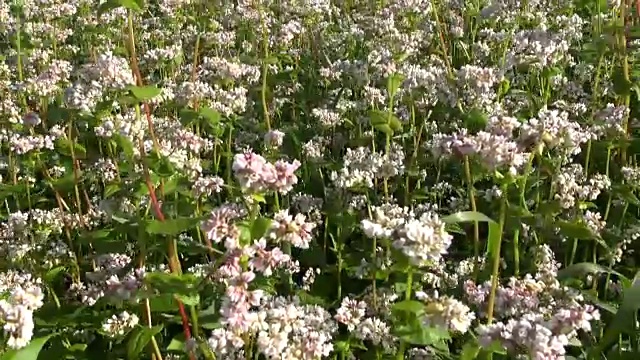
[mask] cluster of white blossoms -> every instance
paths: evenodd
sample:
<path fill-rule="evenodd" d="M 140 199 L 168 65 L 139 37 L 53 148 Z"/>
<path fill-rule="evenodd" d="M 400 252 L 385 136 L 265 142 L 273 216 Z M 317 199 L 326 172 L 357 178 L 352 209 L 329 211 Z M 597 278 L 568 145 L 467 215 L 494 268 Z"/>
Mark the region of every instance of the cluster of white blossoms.
<path fill-rule="evenodd" d="M 34 329 L 33 312 L 43 306 L 44 295 L 42 291 L 40 279 L 33 279 L 30 274 L 25 274 L 12 271 L 0 274 L 0 289 L 2 293 L 9 293 L 8 298 L 0 300 L 0 318 L 3 323 L 3 330 L 8 337 L 7 346 L 14 349 L 18 349 L 26 346 L 30 341 L 33 335 Z"/>

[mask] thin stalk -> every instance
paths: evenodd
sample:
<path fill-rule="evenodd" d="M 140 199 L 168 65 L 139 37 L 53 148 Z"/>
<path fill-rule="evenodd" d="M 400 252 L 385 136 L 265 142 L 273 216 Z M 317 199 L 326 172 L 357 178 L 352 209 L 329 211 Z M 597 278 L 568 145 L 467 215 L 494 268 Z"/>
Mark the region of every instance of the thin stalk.
<path fill-rule="evenodd" d="M 498 278 L 499 274 L 500 262 L 501 257 L 500 256 L 502 240 L 502 235 L 504 228 L 505 219 L 506 215 L 507 195 L 507 187 L 503 185 L 503 197 L 500 209 L 499 231 L 500 231 L 499 241 L 497 247 L 493 260 L 491 287 L 491 291 L 489 296 L 487 314 L 487 324 L 491 324 L 493 320 L 494 309 L 495 303 L 496 294 L 496 290 L 498 286 L 499 279 Z"/>
<path fill-rule="evenodd" d="M 471 173 L 469 157 L 465 155 L 464 160 L 464 164 L 465 174 L 467 186 L 467 191 L 472 211 L 475 212 L 477 211 L 477 206 L 475 198 L 475 191 Z M 474 280 L 477 280 L 480 264 L 479 265 L 480 255 L 479 225 L 479 223 L 475 220 L 473 224 L 474 228 L 473 240 L 474 242 L 474 259 L 473 276 Z"/>
<path fill-rule="evenodd" d="M 128 12 L 128 42 L 131 60 L 131 66 L 138 86 L 143 86 L 143 79 L 138 66 L 135 45 L 133 23 L 133 14 L 130 9 Z M 162 222 L 166 220 L 158 202 L 153 184 L 152 185 L 148 167 L 145 161 L 142 161 L 145 184 L 148 189 L 152 207 L 157 219 Z M 172 273 L 181 274 L 182 272 L 180 261 L 178 256 L 176 240 L 173 237 L 168 243 L 169 268 Z M 189 325 L 189 320 L 184 305 L 180 300 L 176 298 L 178 308 L 182 323 L 184 335 L 187 342 L 191 339 L 191 331 Z M 148 104 L 145 101 L 144 106 L 150 134 L 153 140 L 154 148 L 158 149 L 158 143 L 153 130 L 153 124 L 151 120 L 151 112 Z M 190 360 L 196 360 L 194 352 L 190 349 L 189 354 Z M 139 119 L 140 116 L 140 109 L 138 104 L 135 109 Z M 143 148 L 141 148 L 141 153 L 144 153 Z"/>

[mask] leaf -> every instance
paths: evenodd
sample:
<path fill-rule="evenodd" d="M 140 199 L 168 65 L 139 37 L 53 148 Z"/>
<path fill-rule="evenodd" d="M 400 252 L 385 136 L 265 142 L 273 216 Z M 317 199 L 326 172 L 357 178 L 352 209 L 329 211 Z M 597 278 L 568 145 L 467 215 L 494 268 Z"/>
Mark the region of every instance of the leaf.
<path fill-rule="evenodd" d="M 378 110 L 370 110 L 369 112 L 370 122 L 373 128 L 389 136 L 393 135 L 393 129 L 389 123 L 388 118 L 389 120 L 389 113 Z"/>
<path fill-rule="evenodd" d="M 191 274 L 185 274 L 179 275 L 172 273 L 157 272 L 148 273 L 145 277 L 145 282 L 152 288 L 156 290 L 161 294 L 169 294 L 183 296 L 190 296 L 194 297 L 197 296 L 197 285 L 200 279 Z"/>
<path fill-rule="evenodd" d="M 394 304 L 392 310 L 397 311 L 401 311 L 408 312 L 416 314 L 420 314 L 424 312 L 425 304 L 419 301 L 413 300 L 405 300 Z"/>
<path fill-rule="evenodd" d="M 98 11 L 98 17 L 106 12 L 110 11 L 119 7 L 123 7 L 127 9 L 131 10 L 135 12 L 139 12 L 142 10 L 143 0 L 109 0 L 99 6 Z"/>
<path fill-rule="evenodd" d="M 582 263 L 577 263 L 561 269 L 558 272 L 557 278 L 561 281 L 571 278 L 578 279 L 583 278 L 589 274 L 594 274 L 607 273 L 614 274 L 629 284 L 629 280 L 625 276 L 618 272 L 612 269 L 593 263 L 584 262 Z"/>
<path fill-rule="evenodd" d="M 446 340 L 450 338 L 449 332 L 445 329 L 437 327 L 420 327 L 416 328 L 412 327 L 401 327 L 398 332 L 398 335 L 406 342 L 413 345 L 427 346 L 432 345 L 443 340 Z"/>
<path fill-rule="evenodd" d="M 152 99 L 156 97 L 161 94 L 161 90 L 157 87 L 152 85 L 151 85 L 141 87 L 137 86 L 131 86 L 129 89 L 134 97 L 140 101 L 144 101 Z"/>
<path fill-rule="evenodd" d="M 392 114 L 389 118 L 389 125 L 394 132 L 398 132 L 402 130 L 402 123 L 396 116 Z"/>
<path fill-rule="evenodd" d="M 49 341 L 51 337 L 58 335 L 56 334 L 50 334 L 45 336 L 33 339 L 27 344 L 27 346 L 18 350 L 10 350 L 2 355 L 1 360 L 37 360 L 38 356 L 45 344 Z"/>
<path fill-rule="evenodd" d="M 475 340 L 466 343 L 463 347 L 460 355 L 459 360 L 473 360 L 477 358 L 481 348 L 480 347 L 476 340 Z"/>
<path fill-rule="evenodd" d="M 467 211 L 453 213 L 441 219 L 447 224 L 451 224 L 463 222 L 484 222 L 488 223 L 489 229 L 488 233 L 487 252 L 490 258 L 497 256 L 498 251 L 502 237 L 501 229 L 499 224 L 487 216 L 479 212 Z"/>
<path fill-rule="evenodd" d="M 182 294 L 178 294 L 177 293 L 176 298 L 181 301 L 186 305 L 191 306 L 195 306 L 199 305 L 200 301 L 200 297 L 199 294 L 195 293 L 194 294 L 190 294 L 186 295 Z"/>
<path fill-rule="evenodd" d="M 464 115 L 463 117 L 465 128 L 469 129 L 470 132 L 477 131 L 485 128 L 487 123 L 488 123 L 488 119 L 485 113 L 478 109 L 474 108 Z"/>
<path fill-rule="evenodd" d="M 134 154 L 134 149 L 132 141 L 128 138 L 122 135 L 118 134 L 117 133 L 114 137 L 114 138 L 117 144 L 123 149 L 125 156 L 129 159 L 133 158 Z"/>
<path fill-rule="evenodd" d="M 390 97 L 394 97 L 397 92 L 399 88 L 402 84 L 405 78 L 402 74 L 396 73 L 388 77 L 387 82 L 387 90 Z"/>
<path fill-rule="evenodd" d="M 56 146 L 61 154 L 68 156 L 73 156 L 78 159 L 82 159 L 86 158 L 86 148 L 80 144 L 72 141 L 67 138 L 60 138 L 56 140 Z"/>
<path fill-rule="evenodd" d="M 587 226 L 581 223 L 575 222 L 559 221 L 556 223 L 559 228 L 561 234 L 570 238 L 581 239 L 594 239 L 595 235 Z"/>
<path fill-rule="evenodd" d="M 604 334 L 596 346 L 590 353 L 590 357 L 597 358 L 602 352 L 606 350 L 618 341 L 620 334 L 634 335 L 636 331 L 636 324 L 637 312 L 640 307 L 640 271 L 635 276 L 630 287 L 626 288 L 623 293 L 623 297 L 621 305 L 613 319 L 605 330 Z"/>
<path fill-rule="evenodd" d="M 448 223 L 474 222 L 488 222 L 490 223 L 495 222 L 490 218 L 482 213 L 478 212 L 470 211 L 465 211 L 461 212 L 458 212 L 447 216 L 441 219 L 443 222 Z"/>
<path fill-rule="evenodd" d="M 217 127 L 220 123 L 221 116 L 219 112 L 208 107 L 205 107 L 200 110 L 199 114 L 206 120 L 208 125 L 213 128 Z"/>
<path fill-rule="evenodd" d="M 380 124 L 378 125 L 374 125 L 374 129 L 375 129 L 389 136 L 392 136 L 393 134 L 394 133 L 392 128 L 387 124 Z"/>
<path fill-rule="evenodd" d="M 623 184 L 617 184 L 612 187 L 612 192 L 617 195 L 623 200 L 630 204 L 637 206 L 640 206 L 640 201 L 637 197 L 633 192 L 632 188 Z"/>
<path fill-rule="evenodd" d="M 253 223 L 251 226 L 251 239 L 255 240 L 260 238 L 264 236 L 271 227 L 271 219 L 263 217 L 259 217 L 253 221 Z"/>
<path fill-rule="evenodd" d="M 52 284 L 58 276 L 66 270 L 66 266 L 57 266 L 47 271 L 44 277 L 47 283 Z"/>
<path fill-rule="evenodd" d="M 171 341 L 167 347 L 167 351 L 171 351 L 182 352 L 185 350 L 185 337 L 183 333 L 176 335 Z"/>
<path fill-rule="evenodd" d="M 184 218 L 168 219 L 164 221 L 153 220 L 148 223 L 146 227 L 146 231 L 150 234 L 162 235 L 169 236 L 175 236 L 193 228 L 202 220 L 198 217 L 182 217 Z"/>
<path fill-rule="evenodd" d="M 163 325 L 161 324 L 150 328 L 141 326 L 135 329 L 131 335 L 127 345 L 127 355 L 128 359 L 135 360 L 139 359 L 141 354 L 144 353 L 144 349 L 151 340 L 155 335 L 162 331 Z"/>
<path fill-rule="evenodd" d="M 198 112 L 194 111 L 195 110 L 185 108 L 180 110 L 179 115 L 182 124 L 186 126 L 190 125 L 191 124 L 197 120 L 199 116 Z"/>

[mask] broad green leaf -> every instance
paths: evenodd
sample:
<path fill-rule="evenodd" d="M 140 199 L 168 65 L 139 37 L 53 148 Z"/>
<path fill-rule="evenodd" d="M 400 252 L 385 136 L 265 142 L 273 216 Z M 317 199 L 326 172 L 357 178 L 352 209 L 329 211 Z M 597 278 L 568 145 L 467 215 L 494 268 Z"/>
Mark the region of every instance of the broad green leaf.
<path fill-rule="evenodd" d="M 475 108 L 464 114 L 463 118 L 465 126 L 471 132 L 480 130 L 485 128 L 488 121 L 486 114 L 476 108 Z"/>
<path fill-rule="evenodd" d="M 612 192 L 631 205 L 640 206 L 640 201 L 637 197 L 633 192 L 633 190 L 630 186 L 622 184 L 612 186 Z"/>
<path fill-rule="evenodd" d="M 129 88 L 133 96 L 137 99 L 141 101 L 146 101 L 152 99 L 161 94 L 161 89 L 157 88 L 158 87 L 151 85 L 141 87 L 137 86 L 133 86 Z"/>
<path fill-rule="evenodd" d="M 267 218 L 261 217 L 254 220 L 251 229 L 251 238 L 254 240 L 258 239 L 264 236 L 271 226 L 272 220 Z"/>
<path fill-rule="evenodd" d="M 139 326 L 132 333 L 127 345 L 127 358 L 131 360 L 136 360 L 140 358 L 141 354 L 143 354 L 146 346 L 151 340 L 155 335 L 162 331 L 163 325 L 161 324 L 150 328 Z"/>
<path fill-rule="evenodd" d="M 71 141 L 67 138 L 60 138 L 56 140 L 56 147 L 61 154 L 68 156 L 74 156 L 78 159 L 82 159 L 86 158 L 86 148 L 82 145 L 76 142 Z"/>
<path fill-rule="evenodd" d="M 99 6 L 98 11 L 98 17 L 106 12 L 110 11 L 119 7 L 123 7 L 127 9 L 131 10 L 135 12 L 140 12 L 142 9 L 143 4 L 144 6 L 143 0 L 108 0 Z"/>
<path fill-rule="evenodd" d="M 44 277 L 47 283 L 51 284 L 58 276 L 66 270 L 66 266 L 57 266 L 47 271 Z"/>
<path fill-rule="evenodd" d="M 634 278 L 631 285 L 624 290 L 622 303 L 616 314 L 605 330 L 604 334 L 597 345 L 592 350 L 590 354 L 592 358 L 596 358 L 610 347 L 617 342 L 620 334 L 634 335 L 637 330 L 636 325 L 637 313 L 640 306 L 640 272 L 638 272 Z"/>
<path fill-rule="evenodd" d="M 466 343 L 465 344 L 462 349 L 459 360 L 475 360 L 478 356 L 481 348 L 480 347 L 476 340 L 475 339 Z"/>
<path fill-rule="evenodd" d="M 176 294 L 176 298 L 182 302 L 186 305 L 191 306 L 195 306 L 199 305 L 200 301 L 200 297 L 198 293 L 194 293 L 186 295 L 182 294 Z"/>
<path fill-rule="evenodd" d="M 171 341 L 167 347 L 167 351 L 183 352 L 185 349 L 185 337 L 183 333 L 176 335 Z"/>
<path fill-rule="evenodd" d="M 391 115 L 389 119 L 389 125 L 394 132 L 398 132 L 402 130 L 402 123 L 395 115 Z"/>
<path fill-rule="evenodd" d="M 129 159 L 133 158 L 134 154 L 134 146 L 131 140 L 123 135 L 117 134 L 114 137 L 114 138 L 116 142 L 122 149 L 127 159 Z"/>
<path fill-rule="evenodd" d="M 201 218 L 197 217 L 183 217 L 185 218 L 168 219 L 164 221 L 157 220 L 153 220 L 148 223 L 146 227 L 146 231 L 151 234 L 163 235 L 170 236 L 175 236 L 196 227 L 201 220 Z"/>
<path fill-rule="evenodd" d="M 373 128 L 387 135 L 392 136 L 393 134 L 394 133 L 392 128 L 387 124 L 381 124 L 377 125 L 374 125 Z"/>
<path fill-rule="evenodd" d="M 199 280 L 195 275 L 189 274 L 185 274 L 179 275 L 171 273 L 157 272 L 148 273 L 145 277 L 145 282 L 152 288 L 156 290 L 161 294 L 167 294 L 187 296 L 197 296 L 197 287 Z"/>
<path fill-rule="evenodd" d="M 260 203 L 266 203 L 266 199 L 265 199 L 264 195 L 260 194 L 252 194 L 251 197 L 255 202 Z"/>
<path fill-rule="evenodd" d="M 198 119 L 199 115 L 195 110 L 185 108 L 185 109 L 180 110 L 179 115 L 182 124 L 186 126 L 187 126 L 193 123 Z"/>
<path fill-rule="evenodd" d="M 220 113 L 208 107 L 205 107 L 200 110 L 199 114 L 204 118 L 209 126 L 213 128 L 217 127 L 219 125 L 221 117 Z"/>
<path fill-rule="evenodd" d="M 596 235 L 585 225 L 580 223 L 574 222 L 563 221 L 559 221 L 556 223 L 559 228 L 561 234 L 570 238 L 581 239 L 593 239 Z"/>
<path fill-rule="evenodd" d="M 491 259 L 496 256 L 502 240 L 502 234 L 499 224 L 487 216 L 479 212 L 467 211 L 463 211 L 452 214 L 442 218 L 442 221 L 448 224 L 451 224 L 465 222 L 484 222 L 488 223 L 489 229 L 487 247 L 487 253 Z"/>
<path fill-rule="evenodd" d="M 405 300 L 394 304 L 392 308 L 395 311 L 399 311 L 408 312 L 416 314 L 420 314 L 424 312 L 425 304 L 419 301 L 413 300 Z"/>
<path fill-rule="evenodd" d="M 37 360 L 40 353 L 45 344 L 49 341 L 51 337 L 56 336 L 56 334 L 51 334 L 33 339 L 28 343 L 26 347 L 16 350 L 10 350 L 4 353 L 0 359 L 3 360 Z"/>
<path fill-rule="evenodd" d="M 375 127 L 377 125 L 387 124 L 388 115 L 386 112 L 378 110 L 370 110 L 369 112 L 370 124 Z"/>
<path fill-rule="evenodd" d="M 390 97 L 394 97 L 396 94 L 399 88 L 402 84 L 405 78 L 402 74 L 396 73 L 388 77 L 387 82 L 387 90 Z"/>
<path fill-rule="evenodd" d="M 589 274 L 594 274 L 607 273 L 614 274 L 620 278 L 621 280 L 626 281 L 629 285 L 629 280 L 625 276 L 618 272 L 612 269 L 603 266 L 598 264 L 592 263 L 584 262 L 570 265 L 567 267 L 563 268 L 558 271 L 558 280 L 565 280 L 571 278 L 579 279 L 584 277 Z"/>
<path fill-rule="evenodd" d="M 401 327 L 397 333 L 403 341 L 413 345 L 426 346 L 432 345 L 444 340 L 450 339 L 450 334 L 446 329 L 438 327 Z"/>

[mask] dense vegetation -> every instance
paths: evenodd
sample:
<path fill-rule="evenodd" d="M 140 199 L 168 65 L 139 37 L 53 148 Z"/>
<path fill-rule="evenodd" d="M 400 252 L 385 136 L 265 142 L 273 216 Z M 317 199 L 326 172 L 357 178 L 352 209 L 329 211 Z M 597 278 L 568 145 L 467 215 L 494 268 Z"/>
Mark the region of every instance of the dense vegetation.
<path fill-rule="evenodd" d="M 640 359 L 637 313 L 640 303 L 637 248 L 640 235 L 640 180 L 638 126 L 640 89 L 638 71 L 640 7 L 633 2 L 546 0 L 254 0 L 248 1 L 142 0 L 0 0 L 0 286 L 1 360 L 72 359 L 374 360 L 391 359 Z"/>

